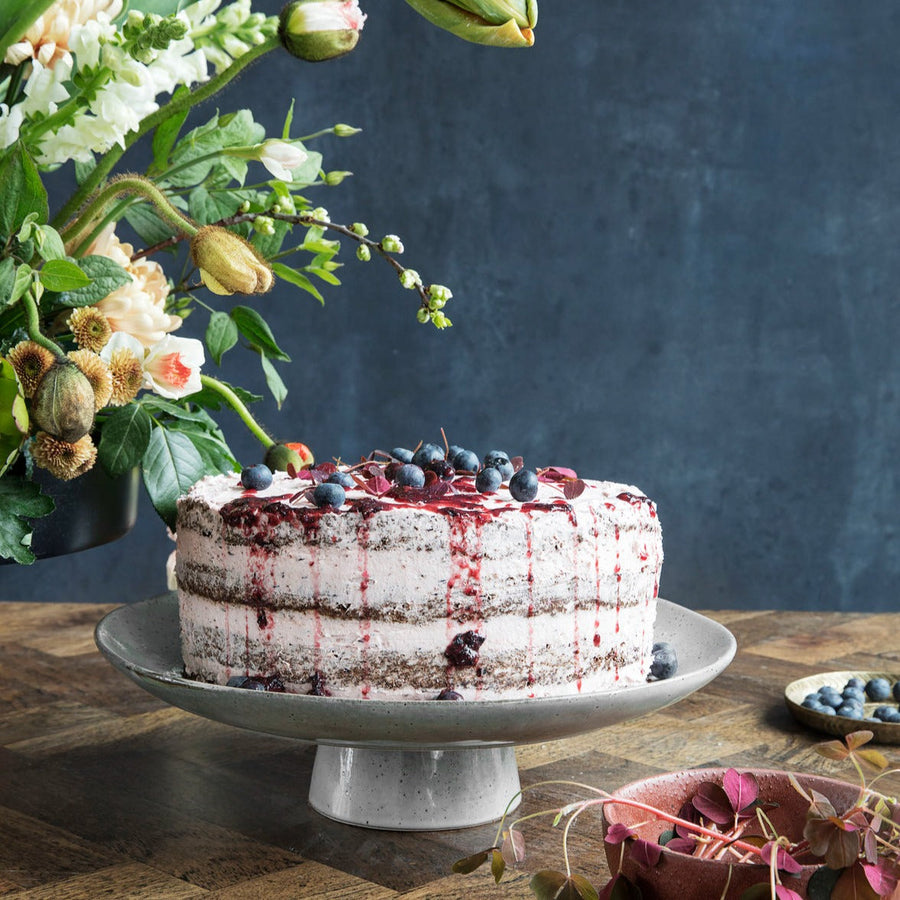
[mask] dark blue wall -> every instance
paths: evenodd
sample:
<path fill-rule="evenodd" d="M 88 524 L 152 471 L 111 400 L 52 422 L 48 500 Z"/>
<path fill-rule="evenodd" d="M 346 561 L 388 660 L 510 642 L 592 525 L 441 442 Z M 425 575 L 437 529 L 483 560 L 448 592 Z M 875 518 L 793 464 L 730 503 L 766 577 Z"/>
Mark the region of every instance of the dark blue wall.
<path fill-rule="evenodd" d="M 286 285 L 258 302 L 295 362 L 282 370 L 291 392 L 280 415 L 269 404 L 262 417 L 282 437 L 307 441 L 321 459 L 436 438 L 442 425 L 451 440 L 483 451 L 501 446 L 535 464 L 570 465 L 584 475 L 633 482 L 657 500 L 666 537 L 662 595 L 689 607 L 896 609 L 898 389 L 898 182 L 900 178 L 900 12 L 894 4 L 749 0 L 544 0 L 532 51 L 495 51 L 466 44 L 430 27 L 399 0 L 369 0 L 367 25 L 357 52 L 342 60 L 310 67 L 284 57 L 261 64 L 217 102 L 222 111 L 248 104 L 275 133 L 291 97 L 296 97 L 295 133 L 310 132 L 342 120 L 365 129 L 356 139 L 322 141 L 329 169 L 351 169 L 356 177 L 316 196 L 337 221 L 364 220 L 375 233 L 398 232 L 423 278 L 451 285 L 453 328 L 441 334 L 414 321 L 415 302 L 383 263 L 358 264 L 347 248 L 343 290 L 330 290 L 325 307 Z M 0 597 L 131 601 L 161 590 L 168 541 L 148 506 L 135 532 L 115 545 L 19 571 L 0 570 Z M 231 353 L 222 375 L 259 388 L 255 361 Z M 226 420 L 234 445 L 248 461 L 258 454 L 235 420 Z"/>

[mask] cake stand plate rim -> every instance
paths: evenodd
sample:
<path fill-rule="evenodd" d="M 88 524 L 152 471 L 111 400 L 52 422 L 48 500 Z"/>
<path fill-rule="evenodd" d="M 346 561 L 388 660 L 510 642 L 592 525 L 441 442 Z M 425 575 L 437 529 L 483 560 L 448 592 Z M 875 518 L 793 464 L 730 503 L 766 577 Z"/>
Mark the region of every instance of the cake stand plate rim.
<path fill-rule="evenodd" d="M 675 703 L 711 681 L 727 667 L 736 652 L 736 641 L 727 628 L 694 611 L 660 598 L 658 605 L 656 639 L 673 641 L 679 654 L 679 673 L 669 680 L 637 684 L 601 692 L 540 698 L 437 702 L 425 700 L 370 700 L 244 691 L 183 678 L 178 633 L 177 595 L 172 592 L 118 607 L 103 618 L 94 630 L 97 646 L 112 665 L 150 693 L 175 706 L 216 721 L 256 731 L 313 742 L 379 748 L 463 748 L 524 744 L 567 737 L 616 724 Z"/>

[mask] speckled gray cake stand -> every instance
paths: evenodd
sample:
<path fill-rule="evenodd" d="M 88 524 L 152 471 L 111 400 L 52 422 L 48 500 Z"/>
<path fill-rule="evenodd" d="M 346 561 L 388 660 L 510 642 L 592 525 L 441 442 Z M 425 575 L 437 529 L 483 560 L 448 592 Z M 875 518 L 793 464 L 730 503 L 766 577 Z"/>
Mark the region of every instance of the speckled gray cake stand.
<path fill-rule="evenodd" d="M 429 831 L 467 827 L 499 819 L 520 789 L 514 745 L 559 739 L 609 726 L 673 704 L 711 681 L 730 663 L 737 645 L 726 628 L 692 611 L 660 599 L 654 640 L 672 642 L 678 654 L 679 670 L 674 678 L 594 693 L 551 698 L 449 702 L 362 700 L 250 691 L 207 684 L 183 677 L 176 594 L 167 594 L 113 610 L 97 625 L 95 639 L 107 659 L 144 689 L 173 705 L 210 719 L 251 730 L 313 742 L 318 745 L 309 793 L 311 806 L 329 818 L 369 828 Z"/>

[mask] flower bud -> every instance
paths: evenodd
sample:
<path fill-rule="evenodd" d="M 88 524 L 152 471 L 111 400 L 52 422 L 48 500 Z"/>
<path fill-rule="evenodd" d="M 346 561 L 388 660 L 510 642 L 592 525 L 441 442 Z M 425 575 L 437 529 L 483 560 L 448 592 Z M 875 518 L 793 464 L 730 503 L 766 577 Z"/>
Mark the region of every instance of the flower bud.
<path fill-rule="evenodd" d="M 421 284 L 421 280 L 417 271 L 412 269 L 405 269 L 398 275 L 402 286 L 407 289 L 415 289 Z"/>
<path fill-rule="evenodd" d="M 356 255 L 359 260 L 363 262 L 367 262 L 371 260 L 371 251 L 368 245 L 361 244 L 357 248 Z"/>
<path fill-rule="evenodd" d="M 299 442 L 273 444 L 267 450 L 265 456 L 265 464 L 273 471 L 289 472 L 292 468 L 295 472 L 310 467 L 314 464 L 314 456 L 307 446 Z"/>
<path fill-rule="evenodd" d="M 404 247 L 398 236 L 391 234 L 384 236 L 381 242 L 381 247 L 384 252 L 389 253 L 402 254 L 404 251 Z"/>
<path fill-rule="evenodd" d="M 467 41 L 493 46 L 508 47 L 531 47 L 534 42 L 533 30 L 537 23 L 538 15 L 538 0 L 406 0 L 413 8 L 432 23 Z"/>
<path fill-rule="evenodd" d="M 293 55 L 306 61 L 315 62 L 339 57 L 353 50 L 358 42 L 366 17 L 361 11 L 357 0 L 295 0 L 283 8 L 279 18 L 279 36 L 284 47 Z"/>
<path fill-rule="evenodd" d="M 308 159 L 308 154 L 304 148 L 295 142 L 274 139 L 270 139 L 263 142 L 258 148 L 259 160 L 275 178 L 285 181 L 292 181 L 292 171 L 302 165 Z"/>
<path fill-rule="evenodd" d="M 259 294 L 268 292 L 274 284 L 274 276 L 269 265 L 250 243 L 240 236 L 219 226 L 210 225 L 200 228 L 191 239 L 190 247 L 192 260 L 199 267 L 203 283 L 215 293 L 225 295 L 236 293 L 249 294 Z"/>
<path fill-rule="evenodd" d="M 338 123 L 332 129 L 334 134 L 339 137 L 349 137 L 361 132 L 362 129 L 342 123 Z"/>
<path fill-rule="evenodd" d="M 335 186 L 341 184 L 345 178 L 352 175 L 352 172 L 343 170 L 333 170 L 325 173 L 324 180 L 325 184 L 329 186 Z"/>
<path fill-rule="evenodd" d="M 56 360 L 36 388 L 31 403 L 32 419 L 39 429 L 67 443 L 75 443 L 90 432 L 94 422 L 95 404 L 94 392 L 87 378 L 74 363 L 64 358 Z"/>

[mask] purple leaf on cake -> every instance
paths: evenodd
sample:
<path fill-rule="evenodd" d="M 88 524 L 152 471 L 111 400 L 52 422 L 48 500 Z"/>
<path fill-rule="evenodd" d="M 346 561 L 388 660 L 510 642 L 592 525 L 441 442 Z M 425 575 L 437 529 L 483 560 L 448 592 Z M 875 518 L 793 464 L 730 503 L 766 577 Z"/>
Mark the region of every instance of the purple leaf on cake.
<path fill-rule="evenodd" d="M 578 479 L 566 479 L 564 482 L 563 492 L 566 499 L 573 500 L 582 494 L 586 488 L 585 481 Z"/>
<path fill-rule="evenodd" d="M 569 479 L 577 479 L 577 473 L 571 469 L 563 467 L 549 467 L 538 471 L 538 477 L 540 481 L 549 482 L 554 482 L 563 481 Z"/>

